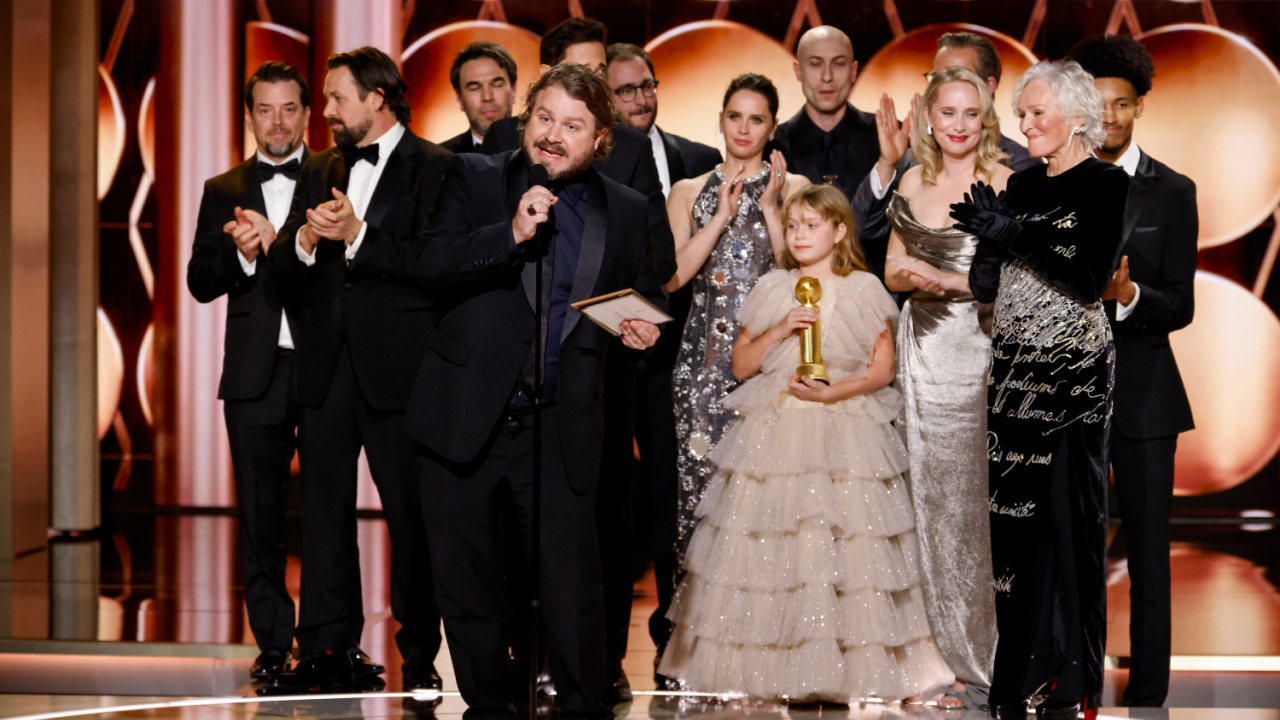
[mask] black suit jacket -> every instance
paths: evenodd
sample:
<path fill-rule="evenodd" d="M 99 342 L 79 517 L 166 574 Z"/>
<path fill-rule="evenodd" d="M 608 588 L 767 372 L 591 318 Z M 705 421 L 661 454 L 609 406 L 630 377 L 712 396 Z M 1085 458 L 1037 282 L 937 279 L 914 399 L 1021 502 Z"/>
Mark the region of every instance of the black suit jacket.
<path fill-rule="evenodd" d="M 187 269 L 187 288 L 200 303 L 208 303 L 224 294 L 228 294 L 223 366 L 218 395 L 222 400 L 246 400 L 260 397 L 266 391 L 275 361 L 282 319 L 282 307 L 276 292 L 276 283 L 265 255 L 259 254 L 253 276 L 245 273 L 237 256 L 238 250 L 232 237 L 222 231 L 222 226 L 234 218 L 234 207 L 254 210 L 265 217 L 267 212 L 257 171 L 257 153 L 252 157 L 223 174 L 206 181 L 199 211 L 192 253 Z M 287 321 L 295 338 L 299 324 L 291 311 Z M 302 159 L 307 161 L 309 153 L 304 148 Z"/>
<path fill-rule="evenodd" d="M 405 413 L 404 430 L 410 437 L 447 461 L 464 465 L 477 459 L 507 409 L 532 343 L 535 263 L 526 263 L 519 252 L 511 253 L 511 221 L 528 186 L 527 167 L 519 151 L 490 156 L 459 154 L 451 160 L 435 211 L 421 243 L 414 245 L 376 240 L 363 244 L 352 266 L 400 275 L 434 289 L 440 301 L 440 324 L 431 337 Z M 589 208 L 570 303 L 631 287 L 660 307 L 666 307 L 658 278 L 654 275 L 647 232 L 647 199 L 589 168 Z M 571 307 L 560 338 L 551 339 L 561 344 L 557 393 L 561 449 L 569 481 L 577 492 L 588 492 L 596 486 L 603 437 L 605 358 L 615 338 Z"/>
<path fill-rule="evenodd" d="M 1128 439 L 1148 439 L 1173 435 L 1194 428 L 1190 405 L 1167 335 L 1190 324 L 1194 311 L 1194 277 L 1197 257 L 1198 215 L 1194 182 L 1142 152 L 1129 192 L 1124 221 L 1125 244 L 1122 252 L 1128 259 L 1131 280 L 1139 286 L 1139 298 L 1126 320 L 1112 323 L 1116 346 L 1114 405 L 1114 428 Z M 1115 302 L 1108 302 L 1108 313 L 1114 320 Z"/>
<path fill-rule="evenodd" d="M 646 136 L 620 123 L 615 123 L 613 130 L 614 146 L 608 157 L 593 164 L 599 173 L 624 186 L 639 192 L 647 198 L 649 205 L 647 220 L 656 270 L 661 278 L 668 279 L 677 271 L 673 236 L 667 219 L 665 198 L 650 143 Z M 520 148 L 517 117 L 495 121 L 486 133 L 481 152 L 490 155 L 509 152 Z"/>
<path fill-rule="evenodd" d="M 280 297 L 285 306 L 298 310 L 301 331 L 294 336 L 296 349 L 295 397 L 305 407 L 319 407 L 326 397 L 341 343 L 346 340 L 359 388 L 367 402 L 379 411 L 402 410 L 434 324 L 431 299 L 420 285 L 346 264 L 344 243 L 321 239 L 315 250 L 316 263 L 308 268 L 296 255 L 296 233 L 306 222 L 305 211 L 331 199 L 332 186 L 346 192 L 349 174 L 339 148 L 313 155 L 302 168 L 288 222 L 280 234 L 281 244 L 270 255 L 272 270 L 280 280 Z M 449 152 L 407 131 L 391 153 L 363 217 L 368 227 L 363 242 L 415 244 L 434 204 Z"/>
<path fill-rule="evenodd" d="M 481 152 L 480 147 L 475 145 L 471 132 L 468 130 L 439 144 L 440 146 L 452 153 L 462 153 L 466 152 L 473 153 Z"/>
<path fill-rule="evenodd" d="M 697 177 L 714 169 L 716 165 L 724 162 L 721 152 L 709 146 L 663 131 L 659 126 L 657 130 L 665 147 L 670 181 L 672 185 L 681 180 L 693 177 Z"/>

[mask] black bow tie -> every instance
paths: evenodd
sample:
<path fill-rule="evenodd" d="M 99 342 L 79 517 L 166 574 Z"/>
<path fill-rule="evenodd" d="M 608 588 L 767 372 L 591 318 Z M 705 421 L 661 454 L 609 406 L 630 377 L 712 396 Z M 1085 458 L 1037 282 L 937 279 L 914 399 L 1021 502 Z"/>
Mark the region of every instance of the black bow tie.
<path fill-rule="evenodd" d="M 376 143 L 361 147 L 344 148 L 342 152 L 347 169 L 352 169 L 357 161 L 365 160 L 371 164 L 376 166 L 379 160 L 379 145 Z"/>
<path fill-rule="evenodd" d="M 288 179 L 296 181 L 300 170 L 300 159 L 294 158 L 282 164 L 274 165 L 268 163 L 260 160 L 257 164 L 257 169 L 260 180 L 263 183 L 268 182 L 274 178 L 276 174 L 284 174 Z"/>

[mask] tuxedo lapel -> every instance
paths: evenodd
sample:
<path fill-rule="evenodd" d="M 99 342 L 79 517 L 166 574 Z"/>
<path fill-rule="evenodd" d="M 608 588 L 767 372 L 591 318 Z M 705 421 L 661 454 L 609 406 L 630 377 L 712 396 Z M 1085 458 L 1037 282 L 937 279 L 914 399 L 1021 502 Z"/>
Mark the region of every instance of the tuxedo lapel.
<path fill-rule="evenodd" d="M 520 151 L 515 151 L 509 159 L 506 168 L 506 196 L 507 200 L 506 217 L 514 217 L 516 213 L 523 210 L 519 206 L 520 199 L 528 189 L 528 170 Z M 536 291 L 536 279 L 537 263 L 525 262 L 521 270 L 523 287 L 530 309 L 536 311 L 537 304 Z"/>
<path fill-rule="evenodd" d="M 408 143 L 417 139 L 407 129 L 396 148 L 389 157 L 366 208 L 364 221 L 376 226 L 381 226 L 386 213 L 400 195 L 402 190 L 409 186 L 413 168 L 416 162 L 408 156 Z"/>
<path fill-rule="evenodd" d="M 579 259 L 569 299 L 570 305 L 590 298 L 594 290 L 602 263 L 608 235 L 609 216 L 607 190 L 597 176 L 589 184 L 590 194 Z M 564 341 L 576 326 L 582 315 L 581 312 L 570 307 L 566 316 L 560 342 Z"/>
<path fill-rule="evenodd" d="M 674 139 L 659 128 L 658 132 L 666 151 L 666 158 L 669 170 L 669 177 L 672 184 L 679 180 L 689 177 L 680 149 Z"/>
<path fill-rule="evenodd" d="M 1154 172 L 1154 166 L 1149 157 L 1142 151 L 1136 173 L 1130 183 L 1128 197 L 1125 210 L 1122 246 L 1127 244 L 1147 202 L 1153 195 L 1158 179 Z"/>
<path fill-rule="evenodd" d="M 251 209 L 265 217 L 268 215 L 265 204 L 265 200 L 261 188 L 261 180 L 258 174 L 258 166 L 259 160 L 256 154 L 248 165 L 244 178 L 246 188 L 242 196 L 244 200 L 244 209 Z"/>

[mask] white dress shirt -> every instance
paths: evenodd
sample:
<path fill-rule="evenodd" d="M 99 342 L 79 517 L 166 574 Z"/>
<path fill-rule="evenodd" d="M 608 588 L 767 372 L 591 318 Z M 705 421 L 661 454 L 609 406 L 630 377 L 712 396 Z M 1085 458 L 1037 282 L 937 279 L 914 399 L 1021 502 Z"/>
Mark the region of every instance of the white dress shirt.
<path fill-rule="evenodd" d="M 379 161 L 374 165 L 363 159 L 356 162 L 353 167 L 348 168 L 348 186 L 346 194 L 351 202 L 355 216 L 362 220 L 380 178 L 390 157 L 405 133 L 405 127 L 399 121 L 373 143 L 379 145 Z M 367 231 L 367 225 L 362 225 L 360 232 L 348 245 L 345 251 L 345 256 L 348 263 L 355 257 Z M 297 256 L 307 267 L 315 264 L 314 252 L 308 254 L 297 241 L 295 236 L 295 245 Z"/>
<path fill-rule="evenodd" d="M 1140 158 L 1141 152 L 1136 143 L 1131 140 L 1128 148 L 1117 160 L 1115 164 L 1125 170 L 1131 178 L 1135 176 Z M 1140 287 L 1135 283 L 1135 294 L 1131 302 L 1126 306 L 1117 300 L 1116 311 L 1116 321 L 1124 321 L 1132 312 L 1140 298 Z"/>
<path fill-rule="evenodd" d="M 662 187 L 664 198 L 668 197 L 671 187 L 670 171 L 668 163 L 665 144 L 655 123 L 651 128 L 648 134 Z"/>
<path fill-rule="evenodd" d="M 295 189 L 296 179 L 291 179 L 282 173 L 278 173 L 269 181 L 260 185 L 267 212 L 267 218 L 275 230 L 281 228 L 287 220 Z M 295 159 L 301 162 L 304 146 L 300 147 L 280 163 L 273 162 L 259 150 L 257 154 L 257 162 L 268 165 L 280 165 Z M 278 344 L 280 348 L 290 349 L 294 347 L 287 320 L 282 317 Z M 237 257 L 245 274 L 249 276 L 255 275 L 257 258 L 252 261 L 247 260 L 241 252 L 237 252 Z"/>
<path fill-rule="evenodd" d="M 470 132 L 470 136 L 473 142 L 473 149 L 479 150 L 483 144 L 483 137 L 477 136 L 474 132 Z"/>

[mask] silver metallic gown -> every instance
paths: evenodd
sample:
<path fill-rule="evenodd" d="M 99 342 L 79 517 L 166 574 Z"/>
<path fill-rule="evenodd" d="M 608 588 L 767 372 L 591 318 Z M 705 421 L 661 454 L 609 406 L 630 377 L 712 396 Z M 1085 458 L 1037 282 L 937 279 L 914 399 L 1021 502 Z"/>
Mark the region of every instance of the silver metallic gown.
<path fill-rule="evenodd" d="M 991 305 L 977 302 L 971 294 L 949 291 L 942 297 L 918 289 L 903 306 L 896 342 L 897 385 L 904 397 L 905 430 L 910 466 L 908 481 L 915 513 L 925 605 L 936 645 L 958 680 L 985 687 L 990 687 L 997 635 L 992 575 L 988 491 L 987 424 L 987 375 L 991 357 Z M 903 241 L 907 254 L 946 272 L 968 273 L 978 238 L 953 228 L 934 229 L 917 222 L 908 199 L 895 192 L 887 208 L 888 219 Z"/>
<path fill-rule="evenodd" d="M 738 312 L 758 279 L 777 266 L 760 201 L 771 170 L 768 162 L 758 174 L 745 180 L 737 213 L 726 227 L 701 269 L 693 279 L 693 298 L 672 377 L 679 453 L 677 457 L 678 474 L 677 553 L 682 559 L 696 523 L 695 513 L 713 469 L 706 463 L 707 454 L 723 434 L 735 414 L 722 406 L 722 401 L 738 384 L 732 373 L 732 350 L 739 334 Z M 717 165 L 699 194 L 692 208 L 693 233 L 706 226 L 716 211 L 719 189 L 725 179 Z"/>

